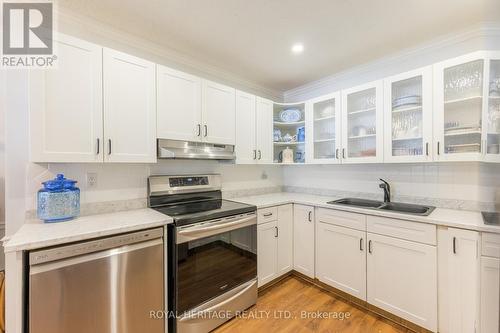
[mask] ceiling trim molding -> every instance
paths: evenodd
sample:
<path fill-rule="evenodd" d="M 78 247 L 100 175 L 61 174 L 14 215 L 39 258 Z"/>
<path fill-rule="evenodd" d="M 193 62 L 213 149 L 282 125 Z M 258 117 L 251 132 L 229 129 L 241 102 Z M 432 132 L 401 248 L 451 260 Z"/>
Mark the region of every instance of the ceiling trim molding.
<path fill-rule="evenodd" d="M 465 42 L 469 40 L 480 38 L 500 38 L 500 23 L 496 22 L 486 22 L 464 31 L 439 37 L 428 43 L 424 43 L 416 47 L 406 49 L 388 56 L 383 57 L 377 60 L 362 64 L 323 78 L 300 86 L 286 91 L 283 94 L 284 101 L 296 101 L 297 98 L 305 94 L 310 94 L 317 90 L 325 88 L 335 82 L 343 80 L 353 76 L 369 72 L 376 68 L 390 65 L 396 62 L 401 62 L 425 54 Z"/>
<path fill-rule="evenodd" d="M 73 27 L 78 26 L 95 35 L 108 40 L 126 45 L 149 54 L 153 55 L 165 60 L 167 67 L 169 62 L 179 66 L 181 70 L 201 72 L 201 76 L 206 75 L 208 79 L 220 79 L 222 84 L 235 85 L 239 89 L 244 90 L 256 94 L 262 94 L 262 97 L 270 98 L 276 101 L 283 101 L 283 91 L 277 90 L 263 86 L 235 75 L 228 71 L 199 60 L 192 56 L 169 47 L 163 47 L 151 41 L 134 36 L 124 31 L 119 30 L 92 18 L 87 17 L 55 7 L 55 15 L 56 27 L 61 27 L 61 23 L 65 23 Z M 198 75 L 198 73 L 192 73 Z"/>

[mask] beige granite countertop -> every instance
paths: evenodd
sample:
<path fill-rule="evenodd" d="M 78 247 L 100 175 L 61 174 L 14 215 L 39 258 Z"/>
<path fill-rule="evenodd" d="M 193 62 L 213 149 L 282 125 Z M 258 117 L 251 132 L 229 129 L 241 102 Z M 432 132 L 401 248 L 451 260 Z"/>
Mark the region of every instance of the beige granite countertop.
<path fill-rule="evenodd" d="M 113 213 L 84 216 L 66 222 L 50 223 L 43 223 L 42 221 L 35 219 L 27 221 L 17 232 L 10 237 L 4 239 L 4 249 L 6 253 L 25 250 L 29 250 L 89 239 L 162 226 L 172 222 L 172 218 L 149 208 L 144 208 Z"/>
<path fill-rule="evenodd" d="M 451 209 L 437 208 L 428 216 L 418 216 L 384 211 L 327 204 L 328 201 L 339 199 L 338 197 L 331 197 L 308 194 L 280 192 L 276 193 L 253 196 L 234 198 L 232 200 L 255 205 L 260 208 L 292 203 L 308 205 L 358 213 L 369 215 L 388 217 L 431 224 L 485 232 L 500 233 L 500 227 L 485 225 L 481 213 L 476 211 L 455 210 Z"/>

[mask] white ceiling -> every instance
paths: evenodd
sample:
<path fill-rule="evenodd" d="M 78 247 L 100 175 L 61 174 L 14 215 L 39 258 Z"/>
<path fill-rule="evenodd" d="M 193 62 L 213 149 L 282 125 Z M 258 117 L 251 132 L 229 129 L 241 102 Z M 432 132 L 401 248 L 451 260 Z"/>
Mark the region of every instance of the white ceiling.
<path fill-rule="evenodd" d="M 200 60 L 269 89 L 284 91 L 392 53 L 421 44 L 443 35 L 466 29 L 483 21 L 500 21 L 500 0 L 173 0 L 61 0 L 57 2 L 62 9 L 69 10 L 107 24 L 114 28 L 154 42 L 163 47 L 174 49 L 193 59 Z M 302 42 L 306 48 L 302 55 L 294 55 L 289 51 L 294 42 Z"/>

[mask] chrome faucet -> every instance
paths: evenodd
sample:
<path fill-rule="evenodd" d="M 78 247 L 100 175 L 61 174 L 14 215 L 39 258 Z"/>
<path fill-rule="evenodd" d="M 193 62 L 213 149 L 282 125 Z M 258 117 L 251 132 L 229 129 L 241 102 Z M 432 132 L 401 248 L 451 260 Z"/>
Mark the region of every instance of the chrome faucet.
<path fill-rule="evenodd" d="M 391 192 L 389 183 L 383 179 L 381 179 L 379 180 L 383 182 L 380 185 L 379 183 L 379 188 L 383 189 L 384 191 L 384 202 L 386 203 L 390 202 Z"/>

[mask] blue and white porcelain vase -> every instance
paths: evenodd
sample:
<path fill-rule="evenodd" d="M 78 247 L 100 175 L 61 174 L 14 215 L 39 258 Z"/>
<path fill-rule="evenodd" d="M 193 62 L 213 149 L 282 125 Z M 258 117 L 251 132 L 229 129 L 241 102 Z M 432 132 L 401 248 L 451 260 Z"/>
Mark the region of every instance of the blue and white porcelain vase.
<path fill-rule="evenodd" d="M 77 181 L 68 179 L 65 178 L 63 174 L 58 174 L 55 179 L 47 181 L 42 183 L 44 187 L 38 191 L 37 198 L 37 217 L 47 223 L 65 221 L 70 220 L 76 217 L 80 214 L 80 190 L 76 185 Z"/>

